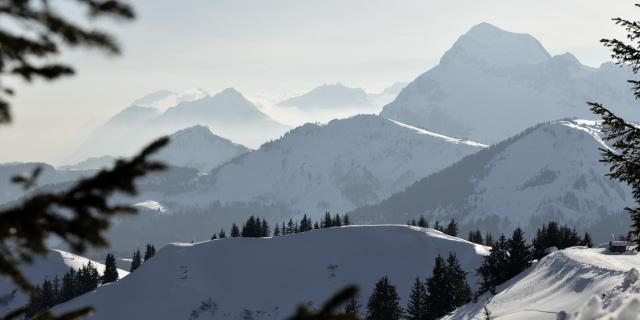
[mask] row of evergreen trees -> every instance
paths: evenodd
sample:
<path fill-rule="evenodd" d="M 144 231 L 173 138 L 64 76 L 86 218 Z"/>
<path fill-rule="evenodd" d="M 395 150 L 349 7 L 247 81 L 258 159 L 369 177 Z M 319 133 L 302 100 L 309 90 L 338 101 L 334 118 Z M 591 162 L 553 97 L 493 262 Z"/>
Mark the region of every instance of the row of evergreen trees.
<path fill-rule="evenodd" d="M 132 272 L 139 268 L 142 264 L 144 262 L 145 262 L 155 255 L 156 250 L 153 244 L 147 244 L 146 247 L 144 257 L 141 256 L 141 253 L 139 249 L 135 251 L 134 251 L 130 268 L 130 272 Z"/>
<path fill-rule="evenodd" d="M 337 214 L 333 216 L 327 211 L 324 218 L 318 224 L 317 220 L 315 223 L 305 214 L 301 221 L 289 219 L 288 223 L 282 222 L 281 226 L 277 223 L 273 231 L 273 236 L 278 236 L 310 231 L 314 229 L 337 227 L 352 224 L 348 215 L 341 216 Z M 272 233 L 266 219 L 250 216 L 240 229 L 237 224 L 233 223 L 230 232 L 230 237 L 270 237 Z M 211 240 L 222 239 L 227 237 L 225 230 L 221 228 L 221 231 L 212 235 Z"/>
<path fill-rule="evenodd" d="M 454 219 L 451 219 L 449 223 L 445 226 L 440 225 L 439 221 L 436 221 L 433 227 L 433 229 L 437 230 L 449 235 L 456 237 L 458 236 L 459 230 L 458 224 L 456 223 Z M 407 222 L 407 225 L 421 227 L 425 228 L 429 228 L 429 223 L 425 217 L 422 214 L 417 221 L 413 219 Z"/>
<path fill-rule="evenodd" d="M 424 281 L 417 277 L 412 288 L 406 308 L 401 307 L 397 289 L 386 276 L 380 279 L 376 284 L 367 304 L 366 320 L 398 320 L 402 318 L 410 320 L 434 320 L 440 318 L 470 301 L 472 296 L 471 290 L 466 280 L 466 273 L 462 269 L 455 254 L 451 253 L 446 260 L 441 256 L 436 257 L 434 267 L 432 271 L 432 276 Z M 345 313 L 357 319 L 360 306 L 356 299 L 352 299 L 345 307 Z"/>
<path fill-rule="evenodd" d="M 529 267 L 533 263 L 534 259 L 540 259 L 549 253 L 549 248 L 554 247 L 558 249 L 562 249 L 574 246 L 583 246 L 592 247 L 591 236 L 587 233 L 581 238 L 574 229 L 568 228 L 567 226 L 559 227 L 556 222 L 550 222 L 538 230 L 534 238 L 531 245 L 527 244 L 523 230 L 517 227 L 509 240 L 503 233 L 493 245 L 490 254 L 484 258 L 483 264 L 479 267 L 477 271 L 481 278 L 479 292 L 482 293 L 488 291 L 495 293 L 496 287 L 514 277 Z"/>
<path fill-rule="evenodd" d="M 119 277 L 115 258 L 113 254 L 109 253 L 106 257 L 105 262 L 105 269 L 103 275 L 101 276 L 94 265 L 90 262 L 78 269 L 71 268 L 64 275 L 61 281 L 57 275 L 50 281 L 47 277 L 40 286 L 36 286 L 35 290 L 31 293 L 28 301 L 26 317 L 29 319 L 41 312 L 47 310 L 56 305 L 70 300 L 78 296 L 95 289 L 100 285 L 117 281 Z"/>

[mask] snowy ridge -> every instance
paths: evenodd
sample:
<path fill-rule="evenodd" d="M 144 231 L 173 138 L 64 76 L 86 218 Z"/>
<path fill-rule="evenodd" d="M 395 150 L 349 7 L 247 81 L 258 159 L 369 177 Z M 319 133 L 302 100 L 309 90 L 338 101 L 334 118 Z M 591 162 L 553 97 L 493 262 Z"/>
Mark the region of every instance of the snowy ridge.
<path fill-rule="evenodd" d="M 630 286 L 639 287 L 637 267 L 640 262 L 640 256 L 636 254 L 610 254 L 603 248 L 592 249 L 576 247 L 555 252 L 544 258 L 526 271 L 499 287 L 495 296 L 487 294 L 480 297 L 478 303 L 472 303 L 462 307 L 444 319 L 482 319 L 483 307 L 488 307 L 494 319 L 507 320 L 536 319 L 544 320 L 567 319 L 597 319 L 598 314 L 591 314 L 596 308 L 587 308 L 586 304 L 593 305 L 592 299 L 599 299 L 603 296 L 612 298 L 616 292 L 627 291 Z M 576 316 L 581 310 L 583 317 Z M 637 319 L 637 313 L 633 319 Z"/>
<path fill-rule="evenodd" d="M 429 277 L 436 256 L 455 252 L 464 269 L 470 273 L 469 284 L 475 283 L 474 269 L 480 264 L 488 248 L 442 234 L 435 230 L 395 225 L 379 226 L 355 226 L 317 230 L 293 235 L 271 238 L 230 238 L 191 244 L 177 244 L 165 246 L 154 257 L 129 276 L 114 284 L 103 287 L 53 309 L 60 311 L 84 305 L 94 305 L 96 312 L 91 319 L 188 319 L 195 309 L 203 318 L 228 319 L 242 318 L 245 309 L 256 319 L 282 319 L 290 315 L 298 304 L 306 303 L 312 306 L 319 306 L 336 291 L 348 284 L 357 284 L 361 289 L 360 303 L 365 303 L 376 280 L 387 274 L 395 285 L 404 305 L 416 276 Z"/>
<path fill-rule="evenodd" d="M 434 137 L 445 140 L 449 142 L 457 144 L 460 143 L 466 144 L 477 147 L 485 148 L 490 145 L 483 144 L 476 142 L 471 141 L 464 139 L 458 139 L 439 134 L 422 129 L 394 120 L 390 119 L 389 120 L 403 127 L 415 130 L 416 132 Z"/>
<path fill-rule="evenodd" d="M 360 115 L 345 119 L 332 121 L 326 125 L 306 124 L 291 131 L 278 140 L 266 144 L 257 150 L 223 165 L 200 179 L 200 184 L 193 189 L 169 196 L 172 201 L 186 205 L 193 204 L 205 206 L 215 201 L 226 203 L 242 202 L 247 203 L 257 203 L 265 206 L 278 205 L 295 215 L 305 213 L 318 218 L 328 210 L 332 212 L 343 212 L 362 205 L 375 203 L 413 183 L 418 179 L 443 168 L 467 155 L 483 148 L 481 144 L 456 140 L 441 136 L 428 134 L 374 115 Z"/>
<path fill-rule="evenodd" d="M 447 221 L 453 217 L 460 223 L 463 232 L 473 228 L 499 233 L 521 226 L 527 234 L 533 235 L 536 229 L 548 221 L 553 220 L 573 226 L 582 231 L 588 230 L 596 240 L 605 241 L 611 232 L 626 232 L 629 220 L 622 208 L 632 204 L 632 198 L 628 187 L 605 176 L 607 168 L 600 163 L 600 148 L 606 146 L 599 135 L 597 123 L 578 120 L 561 120 L 538 125 L 500 143 L 480 151 L 439 172 L 420 180 L 406 189 L 373 206 L 363 207 L 353 211 L 350 215 L 357 223 L 400 223 L 424 214 L 434 220 Z"/>

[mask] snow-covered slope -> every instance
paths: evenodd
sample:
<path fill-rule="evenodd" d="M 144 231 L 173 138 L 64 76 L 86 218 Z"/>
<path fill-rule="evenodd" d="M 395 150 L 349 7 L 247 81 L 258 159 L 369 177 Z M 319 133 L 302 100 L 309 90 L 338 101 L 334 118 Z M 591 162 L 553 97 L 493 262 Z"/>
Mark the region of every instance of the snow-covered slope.
<path fill-rule="evenodd" d="M 86 305 L 94 305 L 96 312 L 92 319 L 196 319 L 193 312 L 200 313 L 200 319 L 241 319 L 250 312 L 252 319 L 283 319 L 292 313 L 298 304 L 306 303 L 318 307 L 336 291 L 348 284 L 357 284 L 361 289 L 360 303 L 365 303 L 375 283 L 380 277 L 388 275 L 405 304 L 412 284 L 416 276 L 429 277 L 436 256 L 455 253 L 466 271 L 470 272 L 470 282 L 475 282 L 474 269 L 478 267 L 488 248 L 445 235 L 435 230 L 386 225 L 388 226 L 356 226 L 316 230 L 294 235 L 271 238 L 230 238 L 193 244 L 175 244 L 162 248 L 153 258 L 134 273 L 114 284 L 102 287 L 54 309 L 58 311 Z"/>
<path fill-rule="evenodd" d="M 439 135 L 405 125 L 373 115 L 361 115 L 346 119 L 333 121 L 326 125 L 306 124 L 291 131 L 278 140 L 265 144 L 259 149 L 222 166 L 203 177 L 195 190 L 186 190 L 182 194 L 162 198 L 187 204 L 207 205 L 215 201 L 223 203 L 244 202 L 269 206 L 278 205 L 291 212 L 319 217 L 327 210 L 334 212 L 343 212 L 365 204 L 373 204 L 404 188 L 422 177 L 441 169 L 469 154 L 481 149 L 486 146 L 469 141 L 464 141 Z"/>
<path fill-rule="evenodd" d="M 169 145 L 159 151 L 153 158 L 174 166 L 192 168 L 197 169 L 201 172 L 207 172 L 222 164 L 250 151 L 248 148 L 216 135 L 212 133 L 208 127 L 202 126 L 194 126 L 179 131 L 171 135 Z"/>
<path fill-rule="evenodd" d="M 580 120 L 563 120 L 541 124 L 526 130 L 520 134 L 465 158 L 452 166 L 419 181 L 405 190 L 374 206 L 357 209 L 350 215 L 358 223 L 400 223 L 423 214 L 444 222 L 453 217 L 462 224 L 463 229 L 477 228 L 498 233 L 520 226 L 531 235 L 538 227 L 550 220 L 566 223 L 581 230 L 589 229 L 597 239 L 605 240 L 611 232 L 626 232 L 629 220 L 623 208 L 633 203 L 628 187 L 604 176 L 608 169 L 600 162 L 599 148 L 607 148 L 600 138 L 596 123 Z"/>
<path fill-rule="evenodd" d="M 50 250 L 46 257 L 37 257 L 32 264 L 24 266 L 21 270 L 28 280 L 33 284 L 39 285 L 47 278 L 51 280 L 57 276 L 61 279 L 64 274 L 71 268 L 78 269 L 90 262 L 94 265 L 99 273 L 103 274 L 105 266 L 103 264 L 60 250 Z M 27 303 L 29 297 L 18 289 L 13 282 L 4 277 L 0 279 L 0 299 L 3 303 L 0 306 L 0 315 L 3 315 Z M 129 274 L 128 272 L 118 269 L 119 278 L 122 278 Z"/>
<path fill-rule="evenodd" d="M 495 296 L 487 294 L 480 297 L 478 303 L 470 303 L 444 319 L 484 319 L 483 314 L 485 305 L 492 314 L 492 319 L 511 320 L 537 319 L 541 320 L 572 319 L 600 319 L 596 309 L 584 306 L 596 304 L 591 299 L 613 300 L 608 296 L 617 296 L 621 292 L 636 288 L 635 295 L 640 284 L 636 268 L 640 263 L 640 256 L 634 253 L 624 254 L 610 254 L 603 248 L 593 249 L 576 247 L 555 252 L 542 259 L 531 268 L 499 287 Z M 631 318 L 612 318 L 604 317 L 601 319 L 637 319 L 637 313 Z M 580 312 L 583 317 L 577 317 L 576 312 Z"/>
<path fill-rule="evenodd" d="M 284 106 L 290 106 L 297 107 L 301 109 L 321 109 L 342 108 L 365 107 L 370 106 L 373 101 L 370 101 L 366 92 L 360 88 L 351 88 L 339 83 L 332 85 L 326 84 L 315 88 L 307 93 L 280 102 L 279 105 Z"/>
<path fill-rule="evenodd" d="M 394 101 L 384 107 L 380 115 L 447 135 L 466 138 L 492 144 L 515 134 L 536 123 L 568 117 L 595 119 L 585 102 L 590 101 L 601 102 L 623 115 L 638 120 L 638 114 L 634 109 L 636 103 L 625 80 L 633 78 L 633 74 L 608 62 L 597 68 L 585 67 L 570 53 L 551 57 L 538 41 L 529 35 L 508 32 L 486 23 L 475 26 L 457 40 L 450 50 L 445 53 L 438 65 L 418 77 L 403 90 Z"/>
<path fill-rule="evenodd" d="M 265 142 L 278 137 L 289 128 L 270 118 L 234 89 L 230 88 L 211 96 L 206 96 L 193 100 L 188 99 L 162 112 L 152 107 L 134 106 L 126 108 L 94 131 L 71 156 L 66 159 L 66 163 L 77 163 L 92 157 L 97 157 L 107 155 L 117 157 L 128 157 L 138 152 L 154 139 L 164 135 L 168 135 L 180 130 L 197 125 L 208 126 L 216 134 L 247 146 L 254 148 Z"/>

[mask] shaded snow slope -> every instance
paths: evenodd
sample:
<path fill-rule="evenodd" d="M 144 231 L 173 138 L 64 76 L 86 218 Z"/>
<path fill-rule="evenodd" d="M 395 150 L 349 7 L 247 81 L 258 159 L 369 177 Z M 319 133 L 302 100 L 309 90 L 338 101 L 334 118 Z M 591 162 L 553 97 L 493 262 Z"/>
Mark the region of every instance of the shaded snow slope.
<path fill-rule="evenodd" d="M 470 139 L 492 144 L 515 134 L 536 123 L 568 117 L 595 119 L 585 102 L 597 100 L 630 119 L 638 119 L 633 96 L 626 80 L 635 78 L 629 70 L 606 63 L 598 68 L 592 68 L 583 65 L 570 53 L 551 57 L 535 38 L 528 35 L 508 32 L 485 23 L 474 27 L 458 39 L 451 49 L 446 52 L 438 65 L 418 77 L 405 88 L 394 101 L 383 107 L 382 116 L 446 135 Z"/>
<path fill-rule="evenodd" d="M 288 106 L 297 107 L 301 109 L 326 109 L 337 108 L 360 107 L 365 107 L 373 102 L 369 100 L 367 93 L 362 88 L 351 88 L 339 83 L 331 85 L 326 84 L 315 88 L 305 94 L 285 100 L 277 104 L 284 106 Z"/>
<path fill-rule="evenodd" d="M 553 220 L 573 226 L 582 231 L 590 230 L 597 240 L 605 241 L 611 232 L 626 232 L 629 224 L 628 216 L 622 209 L 632 204 L 632 198 L 628 187 L 605 176 L 607 168 L 599 162 L 600 156 L 599 148 L 606 148 L 599 135 L 598 127 L 594 122 L 579 120 L 562 120 L 537 125 L 513 137 L 465 158 L 459 162 L 416 183 L 376 205 L 357 209 L 350 214 L 357 223 L 403 223 L 422 214 L 442 222 L 454 218 L 460 223 L 464 231 L 477 228 L 498 233 L 520 226 L 530 235 L 544 223 Z"/>
<path fill-rule="evenodd" d="M 596 314 L 584 314 L 595 310 L 584 308 L 594 298 L 600 299 L 626 290 L 631 286 L 638 286 L 637 280 L 638 273 L 635 269 L 640 263 L 640 256 L 636 254 L 610 254 L 603 248 L 592 249 L 577 247 L 555 252 L 542 259 L 531 268 L 499 287 L 495 296 L 487 294 L 480 297 L 478 303 L 472 303 L 462 307 L 445 319 L 483 319 L 482 313 L 485 306 L 491 311 L 494 320 L 505 320 L 538 319 L 542 320 L 569 319 L 595 319 Z M 582 311 L 584 318 L 573 317 L 577 311 Z"/>
<path fill-rule="evenodd" d="M 397 287 L 404 305 L 416 276 L 429 277 L 436 256 L 455 252 L 464 269 L 470 272 L 479 265 L 488 248 L 445 235 L 435 230 L 386 225 L 382 226 L 355 226 L 317 230 L 294 235 L 272 238 L 231 238 L 192 244 L 175 244 L 162 248 L 155 257 L 125 279 L 82 296 L 55 309 L 59 311 L 86 305 L 94 305 L 96 312 L 92 319 L 189 319 L 195 309 L 202 318 L 239 319 L 248 312 L 256 319 L 282 319 L 291 314 L 297 304 L 304 303 L 318 307 L 335 292 L 348 284 L 358 284 L 361 289 L 360 303 L 365 303 L 376 281 L 386 274 Z"/>
<path fill-rule="evenodd" d="M 47 277 L 50 281 L 57 275 L 61 280 L 63 275 L 71 268 L 78 269 L 90 262 L 94 265 L 99 273 L 102 274 L 105 268 L 104 264 L 96 262 L 80 256 L 59 250 L 50 250 L 46 257 L 37 257 L 32 264 L 24 266 L 21 270 L 28 280 L 33 284 L 40 285 Z M 0 299 L 3 303 L 0 306 L 0 316 L 28 303 L 28 296 L 21 291 L 7 278 L 0 278 Z M 126 277 L 129 273 L 123 270 L 118 269 L 118 273 L 120 278 Z"/>

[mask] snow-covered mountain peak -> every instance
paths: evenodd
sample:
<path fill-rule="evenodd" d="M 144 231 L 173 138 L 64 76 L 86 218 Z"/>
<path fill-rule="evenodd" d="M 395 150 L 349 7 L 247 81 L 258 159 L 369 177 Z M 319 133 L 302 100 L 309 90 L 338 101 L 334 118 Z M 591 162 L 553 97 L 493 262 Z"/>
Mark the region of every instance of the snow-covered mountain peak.
<path fill-rule="evenodd" d="M 127 124 L 130 122 L 142 121 L 150 119 L 159 115 L 160 111 L 153 107 L 149 107 L 133 105 L 124 109 L 110 119 L 108 123 L 113 124 L 119 124 L 117 123 Z"/>
<path fill-rule="evenodd" d="M 513 33 L 501 29 L 488 23 L 480 23 L 472 28 L 458 39 L 450 50 L 447 51 L 441 60 L 441 64 L 469 63 L 484 66 L 510 67 L 540 63 L 547 60 L 551 57 L 538 40 L 528 34 Z"/>

